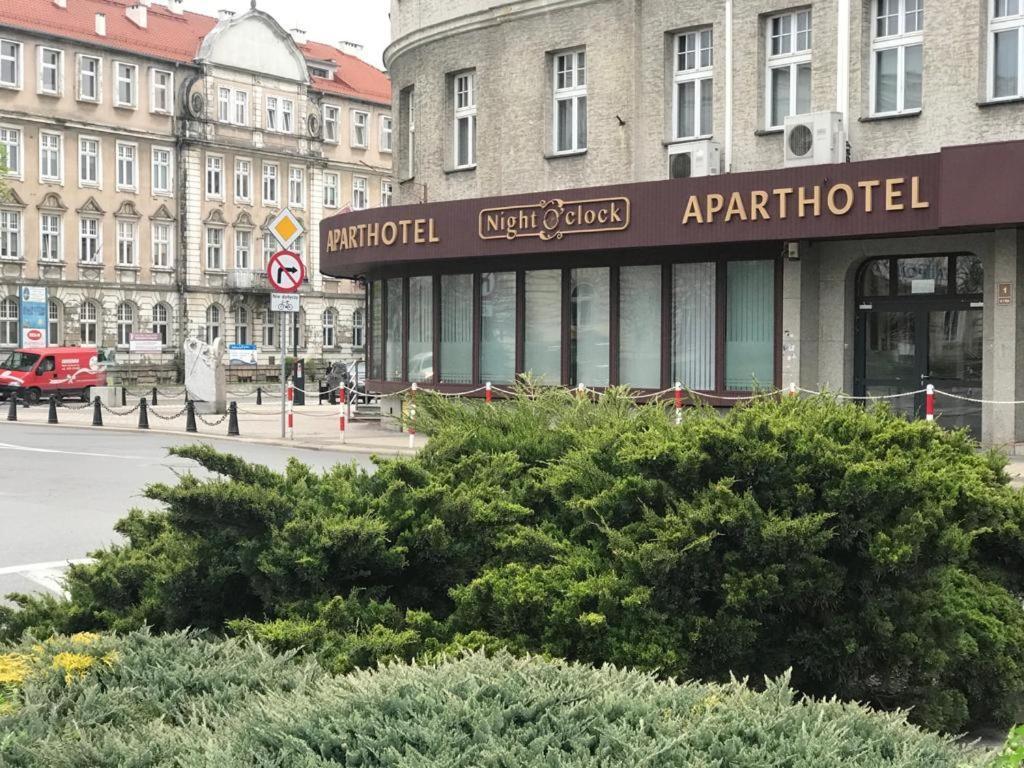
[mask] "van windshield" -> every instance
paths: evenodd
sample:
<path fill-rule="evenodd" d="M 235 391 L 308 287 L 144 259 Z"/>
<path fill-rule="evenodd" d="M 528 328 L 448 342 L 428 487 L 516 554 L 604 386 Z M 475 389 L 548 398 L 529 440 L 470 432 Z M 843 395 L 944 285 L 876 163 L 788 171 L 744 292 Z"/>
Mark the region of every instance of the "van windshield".
<path fill-rule="evenodd" d="M 37 354 L 15 351 L 10 354 L 0 365 L 0 369 L 22 372 L 29 372 L 41 357 Z"/>

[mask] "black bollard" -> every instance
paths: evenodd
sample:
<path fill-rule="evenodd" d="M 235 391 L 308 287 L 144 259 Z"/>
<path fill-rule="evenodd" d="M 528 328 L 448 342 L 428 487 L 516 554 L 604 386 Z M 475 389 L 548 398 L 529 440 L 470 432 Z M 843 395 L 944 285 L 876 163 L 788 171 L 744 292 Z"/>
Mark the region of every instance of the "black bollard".
<path fill-rule="evenodd" d="M 158 392 L 157 387 L 154 386 L 152 389 L 152 395 L 150 403 L 154 406 L 158 406 Z"/>
<path fill-rule="evenodd" d="M 9 396 L 9 407 L 7 419 L 9 421 L 17 421 L 17 399 L 15 394 L 11 393 Z"/>
<path fill-rule="evenodd" d="M 52 395 L 49 398 L 48 424 L 58 424 L 57 409 L 56 405 L 57 401 L 56 396 Z"/>
<path fill-rule="evenodd" d="M 123 407 L 127 405 L 127 391 L 126 387 L 122 386 L 121 391 L 121 406 Z"/>
<path fill-rule="evenodd" d="M 186 403 L 186 412 L 187 416 L 186 427 L 186 432 L 191 433 L 197 433 L 197 428 L 195 410 L 193 401 L 189 400 Z"/>
<path fill-rule="evenodd" d="M 240 436 L 238 422 L 237 403 L 233 400 L 229 405 L 229 413 L 228 436 Z"/>
<path fill-rule="evenodd" d="M 103 425 L 101 400 L 99 396 L 96 396 L 93 401 L 93 415 L 92 426 L 97 427 L 102 427 Z"/>
<path fill-rule="evenodd" d="M 140 401 L 139 410 L 138 429 L 149 429 L 148 415 L 146 398 L 142 398 Z"/>
<path fill-rule="evenodd" d="M 262 405 L 262 388 L 257 386 L 256 397 L 256 405 Z"/>

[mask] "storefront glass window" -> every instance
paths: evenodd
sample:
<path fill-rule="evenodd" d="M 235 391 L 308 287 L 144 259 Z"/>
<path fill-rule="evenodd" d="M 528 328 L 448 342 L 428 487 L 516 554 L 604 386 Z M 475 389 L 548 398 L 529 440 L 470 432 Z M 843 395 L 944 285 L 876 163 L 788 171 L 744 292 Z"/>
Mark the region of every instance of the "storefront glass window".
<path fill-rule="evenodd" d="M 562 275 L 561 270 L 540 270 L 525 272 L 524 371 L 541 383 L 557 386 L 561 381 L 561 287 Z"/>
<path fill-rule="evenodd" d="M 409 343 L 408 351 L 409 363 L 409 381 L 423 382 L 433 380 L 433 278 L 429 276 L 417 276 L 409 279 Z"/>
<path fill-rule="evenodd" d="M 661 266 L 621 267 L 619 277 L 619 382 L 633 387 L 658 389 L 661 382 Z"/>
<path fill-rule="evenodd" d="M 382 375 L 382 281 L 372 281 L 369 286 L 370 320 L 371 343 L 370 348 L 370 379 L 380 380 Z"/>
<path fill-rule="evenodd" d="M 948 256 L 932 256 L 930 257 L 914 257 L 897 259 L 896 265 L 897 277 L 897 295 L 904 295 L 946 293 L 948 282 Z"/>
<path fill-rule="evenodd" d="M 610 342 L 609 336 L 610 273 L 607 268 L 572 269 L 570 276 L 571 315 L 570 320 L 570 384 L 582 383 L 590 387 L 606 387 L 609 383 Z"/>
<path fill-rule="evenodd" d="M 403 278 L 393 278 L 386 281 L 387 301 L 387 332 L 385 364 L 386 368 L 386 381 L 402 381 L 403 321 Z"/>
<path fill-rule="evenodd" d="M 766 388 L 774 385 L 774 263 L 770 261 L 735 261 L 727 264 L 727 308 L 725 353 L 726 363 L 725 377 L 727 390 L 749 390 L 755 387 Z"/>
<path fill-rule="evenodd" d="M 672 307 L 672 382 L 680 382 L 684 388 L 695 390 L 713 390 L 715 386 L 715 264 L 711 263 L 673 264 Z"/>
<path fill-rule="evenodd" d="M 470 384 L 472 379 L 472 340 L 473 280 L 470 274 L 442 275 L 441 280 L 441 310 L 440 379 L 442 383 L 461 384 Z"/>
<path fill-rule="evenodd" d="M 863 296 L 888 296 L 890 292 L 890 259 L 871 260 L 864 269 L 861 288 Z"/>
<path fill-rule="evenodd" d="M 515 272 L 493 272 L 481 274 L 480 284 L 481 304 L 480 372 L 481 380 L 497 383 L 511 383 L 515 378 Z"/>
<path fill-rule="evenodd" d="M 956 257 L 956 291 L 960 294 L 982 293 L 984 280 L 984 270 L 981 258 L 972 254 L 962 254 Z"/>

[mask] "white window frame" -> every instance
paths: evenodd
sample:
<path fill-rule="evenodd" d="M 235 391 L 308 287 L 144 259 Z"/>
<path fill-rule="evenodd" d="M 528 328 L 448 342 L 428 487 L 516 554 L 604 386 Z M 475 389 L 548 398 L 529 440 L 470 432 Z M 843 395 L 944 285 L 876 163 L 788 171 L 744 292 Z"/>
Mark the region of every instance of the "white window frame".
<path fill-rule="evenodd" d="M 275 132 L 279 132 L 280 98 L 269 94 L 266 98 L 266 105 L 264 125 L 264 129 L 268 131 Z"/>
<path fill-rule="evenodd" d="M 116 253 L 116 259 L 115 266 L 119 268 L 126 267 L 130 268 L 139 266 L 138 241 L 138 224 L 136 220 L 123 219 L 115 219 Z"/>
<path fill-rule="evenodd" d="M 389 115 L 380 115 L 379 147 L 379 151 L 383 153 L 389 153 L 393 152 L 393 118 Z"/>
<path fill-rule="evenodd" d="M 805 114 L 796 112 L 798 100 L 798 74 L 800 66 L 812 66 L 813 36 L 813 16 L 811 8 L 802 8 L 769 16 L 765 20 L 765 42 L 766 58 L 765 81 L 765 130 L 776 130 L 784 127 L 784 121 L 775 124 L 772 119 L 773 103 L 773 83 L 772 74 L 774 70 L 785 68 L 789 70 L 789 85 L 788 106 L 786 115 Z M 785 36 L 788 50 L 773 54 L 773 44 L 776 37 L 772 31 L 776 22 L 781 23 L 788 19 L 789 31 L 779 34 L 780 41 Z M 799 26 L 805 20 L 807 25 L 806 31 L 799 31 Z"/>
<path fill-rule="evenodd" d="M 24 233 L 24 218 L 20 210 L 0 209 L 0 260 L 20 261 L 24 259 L 23 239 Z"/>
<path fill-rule="evenodd" d="M 63 305 L 58 299 L 50 298 L 47 302 L 47 320 L 48 346 L 63 346 L 63 338 L 64 334 L 63 321 Z"/>
<path fill-rule="evenodd" d="M 352 109 L 350 112 L 351 125 L 350 132 L 350 145 L 354 148 L 366 149 L 369 145 L 369 123 L 370 113 L 364 110 Z M 360 139 L 360 130 L 362 134 Z"/>
<path fill-rule="evenodd" d="M 76 60 L 77 100 L 90 103 L 101 103 L 102 99 L 102 77 L 103 61 L 102 57 L 83 54 L 76 54 Z M 93 81 L 93 96 L 86 96 L 83 90 L 84 77 L 86 73 L 83 64 L 86 61 L 95 62 L 96 66 Z"/>
<path fill-rule="evenodd" d="M 39 131 L 39 179 L 41 183 L 63 183 L 64 175 L 63 133 L 54 131 Z M 47 155 L 54 149 L 44 146 L 44 139 L 56 139 L 56 173 L 48 173 Z"/>
<path fill-rule="evenodd" d="M 476 167 L 476 133 L 477 113 L 475 79 L 476 75 L 475 71 L 467 71 L 452 75 L 453 133 L 453 166 L 457 169 L 470 169 Z M 466 149 L 466 162 L 459 162 L 462 148 L 460 140 L 460 125 L 463 121 L 467 123 L 467 138 L 469 145 Z"/>
<path fill-rule="evenodd" d="M 325 105 L 323 111 L 324 141 L 333 144 L 338 144 L 340 140 L 340 110 L 337 106 Z"/>
<path fill-rule="evenodd" d="M 294 133 L 295 129 L 294 113 L 295 109 L 294 100 L 282 98 L 279 100 L 280 106 L 280 132 L 288 134 Z"/>
<path fill-rule="evenodd" d="M 139 145 L 133 142 L 117 141 L 115 147 L 115 189 L 118 191 L 124 191 L 137 192 L 138 188 L 139 170 L 138 166 L 139 154 Z M 123 180 L 122 167 L 125 163 L 122 163 L 122 149 L 128 149 L 129 147 L 132 151 L 131 160 L 131 177 L 128 183 Z"/>
<path fill-rule="evenodd" d="M 233 182 L 234 199 L 236 203 L 240 203 L 251 204 L 253 199 L 252 188 L 252 174 L 253 163 L 252 159 L 247 157 L 235 157 L 235 164 Z M 242 175 L 241 170 L 242 163 L 247 166 L 246 172 Z M 240 182 L 244 182 L 244 189 L 240 189 Z"/>
<path fill-rule="evenodd" d="M 380 200 L 380 207 L 390 207 L 393 203 L 393 182 L 388 179 L 381 179 Z"/>
<path fill-rule="evenodd" d="M 237 270 L 253 270 L 253 238 L 251 229 L 235 229 L 234 268 Z M 246 239 L 248 241 L 243 244 Z"/>
<path fill-rule="evenodd" d="M 367 177 L 363 176 L 353 175 L 352 182 L 352 210 L 364 210 L 369 208 L 368 182 Z M 357 195 L 361 195 L 362 199 L 361 202 L 357 199 Z"/>
<path fill-rule="evenodd" d="M 218 106 L 217 121 L 223 123 L 230 123 L 232 112 L 232 91 L 229 87 L 220 86 L 218 89 Z"/>
<path fill-rule="evenodd" d="M 206 225 L 204 233 L 205 255 L 205 268 L 207 272 L 223 272 L 225 268 L 224 265 L 224 251 L 225 227 L 221 226 Z M 211 234 L 217 232 L 217 238 L 211 238 Z M 211 258 L 216 251 L 217 259 L 215 260 Z"/>
<path fill-rule="evenodd" d="M 64 78 L 64 50 L 50 46 L 38 46 L 37 67 L 37 94 L 51 96 L 61 96 L 63 92 Z M 46 71 L 52 67 L 54 74 L 55 86 L 52 90 L 45 87 L 44 82 Z M 47 53 L 55 53 L 57 58 L 56 64 L 50 65 L 45 62 L 44 58 Z"/>
<path fill-rule="evenodd" d="M 994 102 L 1013 100 L 1024 97 L 1024 3 L 1017 0 L 1017 13 L 1008 13 L 997 17 L 1000 0 L 987 0 L 988 18 L 987 82 L 986 89 L 987 98 Z M 1005 34 L 1015 32 L 1017 37 L 1017 87 L 1014 93 L 1001 96 L 995 94 L 996 34 Z M 1001 0 L 1005 2 L 1014 2 L 1014 0 Z"/>
<path fill-rule="evenodd" d="M 153 305 L 151 310 L 152 332 L 160 335 L 162 346 L 166 347 L 169 346 L 170 337 L 169 332 L 170 327 L 171 311 L 168 305 L 163 302 L 158 302 Z"/>
<path fill-rule="evenodd" d="M 102 316 L 102 311 L 95 301 L 87 300 L 82 303 L 79 314 L 79 325 L 80 343 L 86 347 L 97 347 L 100 340 L 100 323 Z"/>
<path fill-rule="evenodd" d="M 704 120 L 702 109 L 704 90 L 711 89 L 713 103 L 714 85 L 713 71 L 714 57 L 714 32 L 712 27 L 706 26 L 676 34 L 673 38 L 672 61 L 672 137 L 676 140 L 685 140 L 711 137 L 713 130 L 713 106 L 710 126 L 712 131 L 706 132 L 701 130 Z M 693 132 L 685 132 L 679 121 L 680 93 L 683 85 L 693 82 L 695 107 Z M 692 67 L 688 61 L 692 57 Z"/>
<path fill-rule="evenodd" d="M 336 331 L 337 323 L 337 313 L 333 308 L 329 307 L 322 312 L 321 320 L 323 331 L 323 347 L 327 349 L 333 349 L 337 347 L 337 335 Z"/>
<path fill-rule="evenodd" d="M 173 223 L 168 221 L 153 221 L 151 227 L 151 267 L 158 269 L 171 269 L 174 265 L 174 230 Z"/>
<path fill-rule="evenodd" d="M 167 146 L 153 145 L 151 148 L 151 180 L 152 194 L 155 196 L 172 196 L 174 188 L 174 151 L 172 147 Z M 158 171 L 157 157 L 158 153 L 166 153 L 166 172 L 167 182 L 165 187 L 158 186 L 158 179 L 160 175 Z"/>
<path fill-rule="evenodd" d="M 157 114 L 171 114 L 173 111 L 174 95 L 174 75 L 172 71 L 158 68 L 150 68 L 150 112 Z M 165 107 L 159 107 L 157 97 L 158 90 L 164 91 L 165 97 Z M 165 85 L 161 86 L 158 85 L 158 75 L 167 75 L 167 81 Z"/>
<path fill-rule="evenodd" d="M 137 315 L 136 308 L 133 304 L 127 301 L 122 301 L 117 306 L 115 310 L 116 326 L 116 347 L 123 349 L 130 347 L 130 335 L 134 332 L 136 315 Z"/>
<path fill-rule="evenodd" d="M 305 208 L 305 168 L 293 165 L 289 167 L 288 190 L 288 198 L 289 206 L 300 208 Z M 296 188 L 293 186 L 297 180 L 300 185 L 299 188 L 300 192 L 298 196 L 293 195 Z M 300 173 L 297 179 L 295 175 L 296 172 Z"/>
<path fill-rule="evenodd" d="M 59 263 L 63 261 L 63 217 L 60 213 L 41 212 L 39 220 L 40 238 L 40 261 L 48 263 Z M 56 226 L 50 226 L 55 222 Z"/>
<path fill-rule="evenodd" d="M 115 107 L 126 109 L 137 109 L 138 105 L 138 65 L 122 61 L 113 61 L 114 75 L 113 103 Z M 121 86 L 122 82 L 127 82 L 131 90 L 131 100 L 126 102 L 121 100 Z M 125 67 L 130 76 L 126 78 L 122 76 L 121 67 Z"/>
<path fill-rule="evenodd" d="M 18 90 L 22 89 L 24 73 L 24 45 L 19 41 L 8 38 L 0 38 L 0 87 L 5 88 Z M 13 62 L 15 76 L 14 80 L 3 80 L 2 77 L 3 66 L 4 62 Z M 16 47 L 16 51 L 13 56 L 3 55 L 3 45 L 11 45 Z"/>
<path fill-rule="evenodd" d="M 905 108 L 905 88 L 906 78 L 905 55 L 907 47 L 922 46 L 922 71 L 923 69 L 923 21 L 920 29 L 906 32 L 907 4 L 921 2 L 923 19 L 923 0 L 891 0 L 897 4 L 897 20 L 898 30 L 895 34 L 878 35 L 878 20 L 881 4 L 884 0 L 872 0 L 870 21 L 871 25 L 870 99 L 870 116 L 881 117 L 908 114 L 918 114 L 922 107 Z M 877 59 L 880 52 L 894 49 L 898 51 L 896 109 L 882 112 L 877 111 Z M 923 70 L 922 72 L 922 105 L 923 101 Z"/>
<path fill-rule="evenodd" d="M 579 120 L 580 100 L 587 101 L 587 72 L 586 49 L 581 47 L 560 51 L 552 55 L 552 155 L 567 155 L 583 153 L 587 150 L 587 142 L 579 137 Z M 572 102 L 571 117 L 570 147 L 558 148 L 559 122 L 559 104 L 564 101 Z M 567 75 L 572 72 L 571 84 L 568 77 L 559 86 L 559 75 L 563 72 Z M 563 59 L 567 62 L 571 58 L 571 69 L 559 69 Z M 587 133 L 589 134 L 589 120 Z"/>
<path fill-rule="evenodd" d="M 17 347 L 19 343 L 19 337 L 20 309 L 17 297 L 0 295 L 0 346 L 7 347 Z"/>
<path fill-rule="evenodd" d="M 280 202 L 280 168 L 279 163 L 263 161 L 261 175 L 261 186 L 262 200 L 264 205 L 278 206 Z M 267 195 L 268 182 L 269 178 L 267 172 L 269 168 L 273 168 L 273 188 L 274 194 L 272 197 Z"/>
<path fill-rule="evenodd" d="M 262 260 L 261 265 L 262 271 L 265 271 L 268 264 L 271 258 L 280 248 L 275 236 L 268 230 L 264 230 L 261 240 L 262 244 Z"/>
<path fill-rule="evenodd" d="M 249 125 L 249 96 L 248 92 L 240 90 L 233 91 L 232 106 L 233 124 L 244 127 Z"/>
<path fill-rule="evenodd" d="M 79 263 L 91 265 L 102 265 L 102 222 L 99 217 L 91 216 L 79 216 L 78 259 Z M 85 246 L 87 242 L 94 242 L 93 254 L 89 254 Z M 87 230 L 94 229 L 94 232 Z"/>
<path fill-rule="evenodd" d="M 248 309 L 243 305 L 239 304 L 234 307 L 232 314 L 234 335 L 235 344 L 249 344 L 252 326 L 251 321 L 251 315 Z"/>
<path fill-rule="evenodd" d="M 206 199 L 223 201 L 225 199 L 224 178 L 224 174 L 225 156 L 218 154 L 207 153 L 206 157 L 204 183 L 205 195 Z M 213 189 L 211 183 L 215 178 L 217 181 L 216 189 Z M 219 162 L 219 167 L 214 168 Z"/>
<path fill-rule="evenodd" d="M 100 138 L 96 136 L 80 135 L 78 145 L 78 183 L 80 188 L 100 188 L 102 183 L 102 142 Z M 88 163 L 82 161 L 86 156 L 84 149 L 85 142 L 92 142 L 95 146 L 95 178 L 86 178 L 84 173 Z"/>
<path fill-rule="evenodd" d="M 324 192 L 323 203 L 325 208 L 330 208 L 335 209 L 339 207 L 338 198 L 340 183 L 340 178 L 338 173 L 334 172 L 325 172 L 324 177 Z"/>
<path fill-rule="evenodd" d="M 8 170 L 6 176 L 10 178 L 23 179 L 25 161 L 24 154 L 24 132 L 20 126 L 5 124 L 0 124 L 0 147 L 5 149 L 4 155 Z M 10 163 L 10 149 L 13 145 L 17 147 L 17 167 L 12 167 Z M 15 141 L 10 140 L 16 137 Z"/>

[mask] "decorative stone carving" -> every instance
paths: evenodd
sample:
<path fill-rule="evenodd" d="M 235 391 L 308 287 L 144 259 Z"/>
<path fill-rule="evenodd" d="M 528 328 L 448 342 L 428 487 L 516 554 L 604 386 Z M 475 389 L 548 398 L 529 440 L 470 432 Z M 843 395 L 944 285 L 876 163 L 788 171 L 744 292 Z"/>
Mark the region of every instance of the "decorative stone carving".
<path fill-rule="evenodd" d="M 184 363 L 185 385 L 189 398 L 194 400 L 197 412 L 222 414 L 226 412 L 226 373 L 223 360 L 225 349 L 223 339 L 217 338 L 212 346 L 196 338 L 188 338 L 184 344 Z"/>

